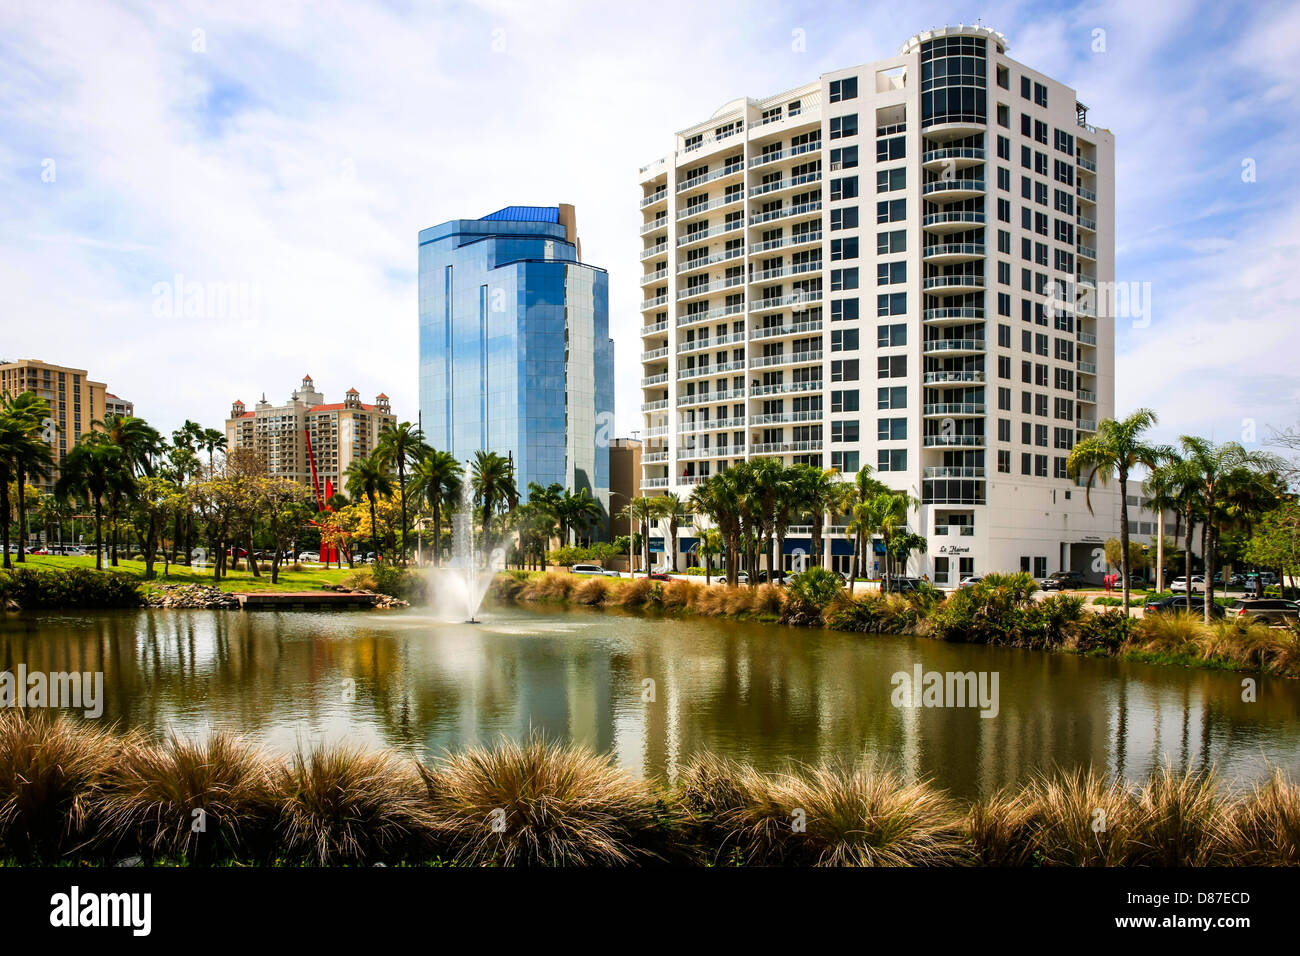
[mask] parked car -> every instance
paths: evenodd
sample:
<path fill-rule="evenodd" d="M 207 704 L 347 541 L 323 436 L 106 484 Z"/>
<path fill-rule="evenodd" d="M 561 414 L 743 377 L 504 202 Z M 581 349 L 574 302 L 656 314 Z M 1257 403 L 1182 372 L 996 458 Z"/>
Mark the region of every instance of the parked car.
<path fill-rule="evenodd" d="M 593 564 L 576 564 L 570 567 L 570 572 L 574 574 L 585 574 L 604 575 L 604 570 L 601 566 Z"/>
<path fill-rule="evenodd" d="M 300 553 L 297 560 L 301 563 L 319 563 L 321 559 L 318 552 L 305 551 Z"/>
<path fill-rule="evenodd" d="M 921 582 L 918 578 L 903 576 L 891 576 L 888 580 L 889 590 L 894 593 L 904 593 L 921 589 Z"/>
<path fill-rule="evenodd" d="M 605 569 L 603 572 L 604 576 L 617 578 L 622 576 L 621 572 L 614 570 L 609 569 Z"/>
<path fill-rule="evenodd" d="M 1080 572 L 1073 570 L 1064 570 L 1054 572 L 1041 582 L 1041 589 L 1045 591 L 1054 590 L 1076 589 L 1085 586 L 1084 578 Z"/>
<path fill-rule="evenodd" d="M 648 579 L 659 581 L 668 581 L 673 580 L 669 574 L 662 572 L 653 572 L 648 575 Z"/>
<path fill-rule="evenodd" d="M 962 589 L 971 587 L 980 582 L 984 576 L 981 575 L 970 575 L 960 580 L 958 587 Z"/>
<path fill-rule="evenodd" d="M 1270 625 L 1279 625 L 1300 620 L 1300 606 L 1296 602 L 1277 599 L 1242 599 L 1235 600 L 1228 610 L 1228 616 L 1247 623 L 1264 623 Z"/>
<path fill-rule="evenodd" d="M 1188 583 L 1186 577 L 1180 577 L 1173 580 L 1170 586 L 1171 593 L 1187 593 L 1188 589 Z M 1205 589 L 1205 579 L 1203 575 L 1194 575 L 1191 580 L 1191 593 L 1203 593 Z"/>
<path fill-rule="evenodd" d="M 749 574 L 745 571 L 739 571 L 737 574 L 737 584 L 748 584 L 750 580 Z M 725 581 L 725 574 L 723 577 Z"/>
<path fill-rule="evenodd" d="M 771 572 L 770 579 L 775 582 L 784 583 L 787 573 L 781 569 L 776 569 Z M 767 583 L 769 580 L 769 572 L 765 569 L 756 572 L 754 576 L 754 580 L 759 583 Z"/>
<path fill-rule="evenodd" d="M 1152 614 L 1186 613 L 1187 609 L 1187 600 L 1186 596 L 1181 597 L 1173 596 L 1148 601 L 1144 606 L 1145 613 Z M 1195 615 L 1203 615 L 1204 600 L 1193 600 L 1191 609 L 1191 613 Z M 1211 618 L 1221 618 L 1225 616 L 1224 608 L 1215 602 L 1211 607 Z"/>

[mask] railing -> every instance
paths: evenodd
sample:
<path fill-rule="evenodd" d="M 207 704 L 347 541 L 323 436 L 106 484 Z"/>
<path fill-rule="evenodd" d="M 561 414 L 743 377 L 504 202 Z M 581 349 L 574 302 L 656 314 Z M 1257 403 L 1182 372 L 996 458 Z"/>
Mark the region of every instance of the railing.
<path fill-rule="evenodd" d="M 743 257 L 746 250 L 742 247 L 728 250 L 708 256 L 699 257 L 695 259 L 684 259 L 678 261 L 678 272 L 687 272 L 739 257 Z"/>
<path fill-rule="evenodd" d="M 923 219 L 923 226 L 929 227 L 948 224 L 983 224 L 987 221 L 985 212 L 967 211 L 953 211 L 949 212 L 932 213 L 925 215 Z"/>
<path fill-rule="evenodd" d="M 774 249 L 804 244 L 821 240 L 822 234 L 820 230 L 809 232 L 773 240 L 751 244 L 749 250 L 751 255 L 769 251 Z"/>
<path fill-rule="evenodd" d="M 949 276 L 936 276 L 925 278 L 923 285 L 923 289 L 962 288 L 978 289 L 984 287 L 985 281 L 982 276 L 968 275 L 951 275 Z"/>
<path fill-rule="evenodd" d="M 679 237 L 676 244 L 679 247 L 706 240 L 713 237 L 738 230 L 743 228 L 745 224 L 743 220 L 739 220 L 730 223 L 726 223 L 703 230 L 698 230 L 685 236 Z"/>
<path fill-rule="evenodd" d="M 923 195 L 953 191 L 969 192 L 974 191 L 985 192 L 985 181 L 981 179 L 969 179 L 953 178 L 955 179 L 939 180 L 924 184 Z"/>
<path fill-rule="evenodd" d="M 643 463 L 649 464 L 666 462 L 669 456 L 668 452 L 652 452 L 643 454 L 642 459 Z"/>
<path fill-rule="evenodd" d="M 817 331 L 824 327 L 821 319 L 787 326 L 760 328 L 752 330 L 750 334 L 751 341 L 773 337 Z"/>
<path fill-rule="evenodd" d="M 1097 426 L 1096 420 L 1081 418 L 1077 420 L 1077 426 L 1079 430 L 1095 432 L 1097 429 L 1096 424 Z"/>
<path fill-rule="evenodd" d="M 669 406 L 667 399 L 658 400 L 642 403 L 641 408 L 641 412 L 647 412 L 665 409 Z"/>
<path fill-rule="evenodd" d="M 768 281 L 783 277 L 821 271 L 823 267 L 823 260 L 817 259 L 806 263 L 798 263 L 761 271 L 753 276 L 750 281 L 754 283 Z"/>
<path fill-rule="evenodd" d="M 667 198 L 667 189 L 662 189 L 657 192 L 647 197 L 643 198 L 640 202 L 640 208 L 643 209 Z"/>
<path fill-rule="evenodd" d="M 750 446 L 750 453 L 755 455 L 768 454 L 795 453 L 809 451 L 820 451 L 823 447 L 823 441 L 805 441 L 762 443 Z"/>
<path fill-rule="evenodd" d="M 679 183 L 676 189 L 679 193 L 717 180 L 734 174 L 743 171 L 744 167 L 743 163 L 734 163 L 708 173 L 697 176 Z"/>
<path fill-rule="evenodd" d="M 1085 362 L 1080 360 L 1076 364 L 1077 370 L 1086 374 L 1096 375 L 1097 366 L 1093 363 Z"/>
<path fill-rule="evenodd" d="M 721 207 L 743 201 L 745 197 L 742 192 L 728 194 L 708 202 L 691 205 L 679 211 L 676 218 L 679 222 L 711 211 Z"/>
<path fill-rule="evenodd" d="M 668 321 L 664 320 L 642 327 L 640 335 L 645 336 L 650 335 L 666 331 L 668 326 Z"/>
<path fill-rule="evenodd" d="M 746 334 L 742 331 L 723 335 L 692 340 L 679 343 L 677 350 L 678 354 L 704 350 L 729 344 L 744 341 Z"/>
<path fill-rule="evenodd" d="M 985 381 L 985 372 L 981 370 L 942 370 L 925 372 L 923 376 L 923 384 L 976 383 Z"/>
<path fill-rule="evenodd" d="M 679 290 L 677 294 L 678 301 L 720 290 L 734 287 L 745 283 L 745 277 L 741 275 L 722 279 L 709 283 L 696 284 Z"/>
<path fill-rule="evenodd" d="M 1081 156 L 1077 156 L 1076 158 L 1078 166 L 1086 170 L 1095 174 L 1097 171 L 1097 167 L 1096 163 Z"/>
<path fill-rule="evenodd" d="M 750 312 L 759 311 L 806 303 L 818 302 L 822 300 L 824 293 L 820 290 L 793 293 L 785 296 L 756 298 L 750 304 Z"/>
<path fill-rule="evenodd" d="M 659 478 L 642 479 L 641 484 L 641 488 L 665 488 L 669 486 L 669 479 L 665 477 Z"/>
<path fill-rule="evenodd" d="M 924 447 L 944 447 L 948 446 L 965 447 L 982 447 L 985 443 L 985 436 L 981 435 L 951 434 L 926 434 L 924 438 Z"/>
<path fill-rule="evenodd" d="M 933 403 L 924 405 L 924 414 L 928 416 L 969 416 L 985 414 L 986 403 Z"/>
<path fill-rule="evenodd" d="M 660 358 L 665 358 L 669 352 L 667 346 L 643 352 L 641 357 L 642 363 L 653 361 Z"/>
<path fill-rule="evenodd" d="M 666 216 L 662 216 L 644 225 L 640 228 L 639 235 L 644 236 L 650 233 L 667 227 L 668 221 Z"/>
<path fill-rule="evenodd" d="M 1097 196 L 1095 192 L 1080 185 L 1075 189 L 1078 196 L 1088 201 L 1096 203 L 1097 199 Z"/>
<path fill-rule="evenodd" d="M 642 276 L 640 283 L 641 287 L 647 285 L 657 280 L 666 278 L 668 273 L 667 267 L 664 267 L 652 273 Z"/>
<path fill-rule="evenodd" d="M 1097 224 L 1095 219 L 1081 215 L 1076 215 L 1076 219 L 1077 225 L 1085 229 L 1095 232 L 1097 231 Z"/>
<path fill-rule="evenodd" d="M 1091 390 L 1080 388 L 1076 390 L 1076 396 L 1079 401 L 1096 404 L 1097 398 L 1096 393 Z"/>
<path fill-rule="evenodd" d="M 928 340 L 923 343 L 923 351 L 928 354 L 949 351 L 983 351 L 985 347 L 985 338 L 970 338 L 952 339 L 944 338 Z"/>
<path fill-rule="evenodd" d="M 814 411 L 788 412 L 751 416 L 750 424 L 754 426 L 785 423 L 793 423 L 813 421 L 822 421 L 824 417 L 824 412 L 820 410 Z"/>
<path fill-rule="evenodd" d="M 681 327 L 730 315 L 740 314 L 744 312 L 745 306 L 741 304 L 722 306 L 703 312 L 684 315 L 678 317 L 677 326 Z"/>
<path fill-rule="evenodd" d="M 775 181 L 750 188 L 748 196 L 754 198 L 774 192 L 782 191 L 811 183 L 820 182 L 822 178 L 822 173 L 818 171 Z"/>
<path fill-rule="evenodd" d="M 656 385 L 660 385 L 666 383 L 668 379 L 668 372 L 658 374 L 644 377 L 641 380 L 642 387 L 652 387 Z"/>
<path fill-rule="evenodd" d="M 730 390 L 722 390 L 711 392 L 705 392 L 679 397 L 676 404 L 680 407 L 684 407 L 730 401 L 745 397 L 746 392 L 742 389 L 734 389 Z"/>
<path fill-rule="evenodd" d="M 750 160 L 749 167 L 753 168 L 821 149 L 822 145 L 820 138 L 814 141 L 756 157 Z"/>
<path fill-rule="evenodd" d="M 948 147 L 926 151 L 922 157 L 923 164 L 927 164 L 959 159 L 966 159 L 982 161 L 986 158 L 984 148 L 962 147 Z"/>
<path fill-rule="evenodd" d="M 1095 347 L 1097 344 L 1097 337 L 1095 334 L 1086 332 L 1079 330 L 1076 334 L 1077 341 L 1082 344 Z"/>
<path fill-rule="evenodd" d="M 982 307 L 950 307 L 924 310 L 923 317 L 925 321 L 956 319 L 971 319 L 984 320 L 986 310 Z"/>
<path fill-rule="evenodd" d="M 668 299 L 667 294 L 663 294 L 650 299 L 644 300 L 641 305 L 641 310 L 644 311 L 656 308 L 667 303 Z"/>
<path fill-rule="evenodd" d="M 642 262 L 666 251 L 668 242 L 664 241 L 657 244 L 648 249 L 642 251 L 639 257 Z"/>
<path fill-rule="evenodd" d="M 822 208 L 821 200 L 814 201 L 750 216 L 748 225 L 752 226 L 807 214 L 818 211 Z"/>
<path fill-rule="evenodd" d="M 925 246 L 923 250 L 923 257 L 928 258 L 943 256 L 958 255 L 981 256 L 985 255 L 985 245 L 981 243 L 945 243 Z"/>
<path fill-rule="evenodd" d="M 1080 255 L 1095 261 L 1097 258 L 1097 252 L 1095 248 L 1084 244 L 1080 242 L 1077 245 L 1077 250 Z"/>
<path fill-rule="evenodd" d="M 925 468 L 923 474 L 924 478 L 984 478 L 986 473 L 984 467 L 933 466 Z"/>
<path fill-rule="evenodd" d="M 679 369 L 677 375 L 678 381 L 683 380 L 708 376 L 741 370 L 745 367 L 744 361 L 734 361 L 723 363 Z"/>
<path fill-rule="evenodd" d="M 777 355 L 762 356 L 751 358 L 750 367 L 754 369 L 793 364 L 808 363 L 821 361 L 823 354 L 821 350 L 810 350 L 801 352 L 784 353 Z"/>
<path fill-rule="evenodd" d="M 759 396 L 777 394 L 784 394 L 811 391 L 819 391 L 824 387 L 821 379 L 808 381 L 783 383 L 768 385 L 751 385 L 749 392 L 750 396 Z"/>

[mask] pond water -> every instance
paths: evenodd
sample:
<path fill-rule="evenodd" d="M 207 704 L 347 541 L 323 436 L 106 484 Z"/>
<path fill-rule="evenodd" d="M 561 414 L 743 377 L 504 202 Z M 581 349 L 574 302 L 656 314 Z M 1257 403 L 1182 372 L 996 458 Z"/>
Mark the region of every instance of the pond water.
<path fill-rule="evenodd" d="M 969 798 L 1021 781 L 1036 769 L 1089 764 L 1137 780 L 1166 759 L 1176 767 L 1213 765 L 1236 784 L 1258 779 L 1273 764 L 1300 774 L 1300 683 L 1259 676 L 1256 702 L 1243 702 L 1242 675 L 896 637 L 872 637 L 740 622 L 642 617 L 616 612 L 486 607 L 478 625 L 440 623 L 416 610 L 389 612 L 162 612 L 0 614 L 0 671 L 104 672 L 104 720 L 155 731 L 239 730 L 283 752 L 322 741 L 389 747 L 422 756 L 537 730 L 613 753 L 620 764 L 638 774 L 671 780 L 691 754 L 710 749 L 774 770 L 791 763 L 878 756 Z M 924 672 L 997 674 L 997 715 L 982 718 L 977 707 L 895 707 L 897 673 L 914 674 L 918 664 Z"/>

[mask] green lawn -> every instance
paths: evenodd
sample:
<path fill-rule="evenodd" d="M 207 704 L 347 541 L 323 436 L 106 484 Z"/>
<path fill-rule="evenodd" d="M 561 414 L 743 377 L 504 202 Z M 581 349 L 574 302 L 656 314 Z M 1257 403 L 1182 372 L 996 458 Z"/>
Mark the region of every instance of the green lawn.
<path fill-rule="evenodd" d="M 349 568 L 338 569 L 307 565 L 301 572 L 295 572 L 282 565 L 278 585 L 271 585 L 269 571 L 255 579 L 241 564 L 240 570 L 231 572 L 218 583 L 223 591 L 292 591 L 315 590 L 326 584 L 339 584 L 350 572 Z M 198 583 L 208 585 L 213 584 L 212 569 L 188 568 L 183 565 L 172 565 L 169 574 L 163 575 L 163 565 L 161 561 L 155 564 L 155 577 L 151 584 L 181 584 Z M 70 557 L 27 555 L 25 565 L 33 567 L 47 567 L 59 569 L 74 567 L 95 568 L 94 556 Z M 145 562 L 138 560 L 120 560 L 116 570 L 132 573 L 143 579 Z M 104 563 L 105 570 L 113 570 L 106 556 Z M 13 566 L 17 568 L 24 566 L 14 561 Z"/>

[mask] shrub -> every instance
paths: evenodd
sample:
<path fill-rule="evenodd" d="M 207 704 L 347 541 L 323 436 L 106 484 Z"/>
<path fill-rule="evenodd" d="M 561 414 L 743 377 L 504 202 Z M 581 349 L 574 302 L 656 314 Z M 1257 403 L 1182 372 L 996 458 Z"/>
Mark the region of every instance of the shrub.
<path fill-rule="evenodd" d="M 104 847 L 119 852 L 123 845 L 146 854 L 185 858 L 201 862 L 238 856 L 254 846 L 265 852 L 274 807 L 268 762 L 252 746 L 220 731 L 201 743 L 174 735 L 159 746 L 133 739 L 105 774 L 102 790 L 95 803 Z M 203 828 L 195 830 L 196 811 L 202 811 Z"/>
<path fill-rule="evenodd" d="M 741 862 L 760 865 L 835 866 L 916 866 L 954 864 L 964 857 L 960 817 L 946 795 L 926 783 L 907 783 L 891 770 L 867 761 L 854 767 L 820 766 L 790 774 L 766 775 L 707 757 L 694 760 L 684 774 L 678 797 L 699 832 L 709 834 L 720 851 L 733 850 Z M 791 824 L 797 819 L 805 825 L 801 831 Z"/>
<path fill-rule="evenodd" d="M 673 580 L 664 584 L 662 591 L 662 602 L 664 607 L 669 609 L 682 610 L 692 609 L 703 586 L 696 583 L 682 580 Z"/>
<path fill-rule="evenodd" d="M 107 768 L 113 763 L 119 743 L 106 734 L 61 716 L 53 718 L 41 713 L 33 717 L 22 711 L 0 712 L 0 845 L 6 853 L 22 858 L 38 856 L 54 858 L 84 841 L 91 830 L 92 796 Z"/>
<path fill-rule="evenodd" d="M 573 590 L 581 580 L 576 576 L 566 572 L 548 572 L 530 578 L 519 596 L 526 601 L 564 601 L 569 599 Z"/>
<path fill-rule="evenodd" d="M 787 585 L 787 597 L 781 618 L 781 623 L 799 625 L 821 625 L 823 612 L 832 601 L 844 592 L 842 578 L 823 567 L 812 567 L 790 578 Z"/>
<path fill-rule="evenodd" d="M 492 749 L 477 749 L 450 756 L 440 767 L 419 767 L 430 808 L 440 831 L 450 836 L 452 853 L 459 863 L 515 866 L 603 866 L 622 865 L 654 859 L 667 844 L 652 788 L 613 766 L 608 757 L 600 757 L 578 746 L 550 743 L 535 735 L 522 744 L 504 739 Z"/>
<path fill-rule="evenodd" d="M 657 596 L 662 594 L 657 582 L 645 577 L 630 579 L 623 583 L 617 593 L 618 604 L 626 608 L 638 608 L 657 603 Z"/>
<path fill-rule="evenodd" d="M 277 767 L 272 776 L 273 794 L 278 809 L 277 834 L 284 852 L 292 858 L 318 865 L 365 863 L 404 852 L 417 856 L 433 842 L 436 832 L 417 777 L 408 766 L 387 752 L 365 752 L 347 746 L 319 747 L 306 754 L 298 753 L 288 764 Z"/>
<path fill-rule="evenodd" d="M 490 587 L 490 594 L 494 599 L 505 602 L 515 602 L 520 598 L 527 585 L 527 577 L 522 578 L 510 573 L 503 573 L 495 576 Z"/>
<path fill-rule="evenodd" d="M 608 581 L 602 577 L 593 577 L 584 581 L 574 589 L 572 597 L 575 602 L 589 606 L 601 605 L 606 599 L 609 589 Z"/>
<path fill-rule="evenodd" d="M 750 612 L 755 614 L 775 616 L 780 614 L 785 602 L 785 593 L 782 587 L 772 584 L 760 584 L 753 592 L 749 608 Z"/>
<path fill-rule="evenodd" d="M 1300 787 L 1281 770 L 1275 768 L 1265 783 L 1256 786 L 1233 804 L 1221 837 L 1225 855 L 1235 866 L 1300 866 Z"/>
<path fill-rule="evenodd" d="M 0 573 L 0 603 L 13 599 L 22 609 L 121 609 L 144 606 L 145 600 L 140 581 L 132 573 L 79 567 L 65 569 L 43 568 L 20 568 Z"/>
<path fill-rule="evenodd" d="M 1113 653 L 1119 650 L 1129 639 L 1131 631 L 1137 620 L 1126 615 L 1121 611 L 1113 609 L 1102 612 L 1084 612 L 1075 626 L 1075 646 L 1078 651 L 1084 653 L 1100 649 Z"/>

